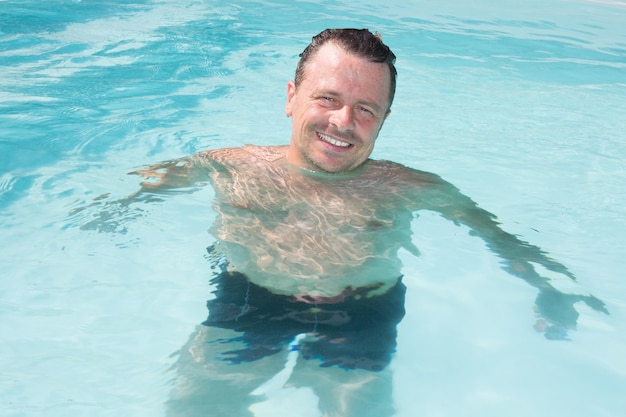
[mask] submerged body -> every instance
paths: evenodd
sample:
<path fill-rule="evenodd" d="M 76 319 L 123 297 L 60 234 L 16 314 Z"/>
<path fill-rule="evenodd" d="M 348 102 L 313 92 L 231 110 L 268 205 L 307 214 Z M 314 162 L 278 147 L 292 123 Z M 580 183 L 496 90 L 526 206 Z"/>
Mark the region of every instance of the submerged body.
<path fill-rule="evenodd" d="M 368 288 L 367 295 L 381 294 L 394 285 L 402 271 L 396 252 L 403 247 L 415 253 L 410 234 L 410 222 L 413 216 L 408 196 L 417 187 L 426 190 L 435 178 L 409 171 L 397 164 L 370 160 L 354 172 L 338 175 L 322 174 L 295 167 L 286 162 L 286 147 L 263 147 L 247 146 L 242 148 L 210 151 L 199 154 L 200 164 L 210 167 L 209 178 L 216 192 L 215 209 L 219 215 L 211 230 L 220 243 L 221 249 L 235 269 L 247 275 L 251 281 L 277 294 L 300 296 L 301 300 L 313 302 L 337 300 L 361 288 Z"/>
<path fill-rule="evenodd" d="M 494 215 L 481 208 L 451 184 L 434 174 L 415 170 L 393 162 L 368 159 L 356 169 L 349 172 L 332 174 L 316 172 L 291 164 L 287 159 L 288 146 L 263 147 L 248 145 L 243 147 L 204 151 L 183 159 L 167 162 L 136 172 L 146 177 L 144 192 L 203 184 L 209 181 L 216 193 L 213 206 L 218 215 L 210 230 L 217 240 L 216 249 L 223 255 L 229 269 L 243 274 L 253 283 L 275 295 L 289 296 L 300 302 L 311 304 L 339 303 L 349 296 L 368 297 L 383 295 L 397 284 L 403 272 L 398 250 L 403 249 L 418 257 L 420 252 L 413 242 L 411 223 L 423 209 L 434 212 L 458 225 L 466 226 L 472 235 L 482 239 L 493 253 L 500 258 L 504 269 L 539 290 L 535 308 L 541 319 L 547 322 L 542 328 L 548 338 L 566 338 L 567 329 L 575 328 L 578 315 L 573 306 L 576 302 L 583 301 L 596 310 L 607 312 L 603 303 L 593 296 L 563 293 L 554 288 L 550 278 L 538 274 L 536 265 L 574 280 L 574 275 L 563 265 L 552 259 L 542 250 L 501 229 Z"/>

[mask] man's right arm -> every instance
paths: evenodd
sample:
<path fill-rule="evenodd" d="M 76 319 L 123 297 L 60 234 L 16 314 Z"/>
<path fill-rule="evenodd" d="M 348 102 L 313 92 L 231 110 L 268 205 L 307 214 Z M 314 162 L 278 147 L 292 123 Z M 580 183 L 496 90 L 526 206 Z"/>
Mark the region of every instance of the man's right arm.
<path fill-rule="evenodd" d="M 145 178 L 140 184 L 143 188 L 137 192 L 147 191 L 156 192 L 177 189 L 191 191 L 205 185 L 210 180 L 209 175 L 213 172 L 220 170 L 220 165 L 217 158 L 224 150 L 210 150 L 200 152 L 189 156 L 176 159 L 155 164 L 145 168 L 130 172 L 129 175 L 138 175 Z"/>

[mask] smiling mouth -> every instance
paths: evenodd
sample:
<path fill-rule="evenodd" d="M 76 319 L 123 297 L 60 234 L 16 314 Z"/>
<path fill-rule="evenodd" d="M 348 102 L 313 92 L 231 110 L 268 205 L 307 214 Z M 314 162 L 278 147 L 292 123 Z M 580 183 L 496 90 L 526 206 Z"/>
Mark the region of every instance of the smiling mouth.
<path fill-rule="evenodd" d="M 320 139 L 325 142 L 337 147 L 346 148 L 350 146 L 351 146 L 351 144 L 328 136 L 320 133 L 318 132 L 317 134 Z"/>

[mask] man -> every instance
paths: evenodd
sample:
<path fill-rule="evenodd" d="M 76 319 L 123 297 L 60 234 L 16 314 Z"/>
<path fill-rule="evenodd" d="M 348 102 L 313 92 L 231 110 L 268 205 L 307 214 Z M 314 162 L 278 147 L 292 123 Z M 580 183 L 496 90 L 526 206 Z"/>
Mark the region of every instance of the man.
<path fill-rule="evenodd" d="M 578 314 L 572 307 L 578 300 L 606 313 L 603 303 L 592 296 L 562 294 L 535 270 L 534 264 L 575 279 L 566 267 L 548 257 L 543 251 L 502 230 L 493 216 L 436 175 L 411 169 L 396 163 L 369 159 L 377 138 L 391 110 L 396 84 L 395 56 L 379 37 L 367 30 L 331 29 L 320 32 L 302 54 L 294 80 L 287 84 L 286 114 L 293 119 L 290 145 L 266 147 L 248 146 L 207 151 L 136 172 L 148 178 L 143 184 L 144 192 L 191 185 L 208 179 L 217 193 L 214 206 L 218 216 L 211 230 L 218 243 L 209 250 L 219 259 L 222 271 L 214 280 L 217 296 L 209 302 L 208 328 L 237 331 L 240 349 L 221 349 L 219 359 L 235 363 L 249 362 L 281 352 L 297 335 L 309 335 L 299 343 L 302 357 L 319 360 L 322 365 L 378 371 L 387 366 L 395 345 L 395 327 L 403 315 L 404 289 L 398 250 L 402 247 L 417 256 L 419 252 L 411 240 L 411 221 L 419 210 L 435 211 L 453 222 L 469 227 L 473 234 L 483 239 L 491 250 L 502 259 L 504 269 L 538 289 L 537 310 L 549 324 L 545 331 L 548 338 L 565 338 L 566 329 L 575 326 Z"/>

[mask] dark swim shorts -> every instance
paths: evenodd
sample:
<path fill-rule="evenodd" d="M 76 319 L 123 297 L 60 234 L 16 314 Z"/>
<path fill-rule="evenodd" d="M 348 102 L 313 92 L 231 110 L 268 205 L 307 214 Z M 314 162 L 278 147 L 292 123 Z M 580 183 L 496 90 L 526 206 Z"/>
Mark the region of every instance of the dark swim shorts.
<path fill-rule="evenodd" d="M 237 337 L 219 342 L 244 342 L 245 348 L 223 352 L 223 359 L 234 363 L 251 362 L 282 351 L 298 335 L 304 333 L 308 335 L 298 347 L 303 358 L 320 360 L 323 367 L 336 366 L 348 369 L 363 369 L 378 372 L 387 366 L 396 347 L 397 325 L 405 315 L 404 304 L 406 288 L 399 277 L 397 284 L 384 294 L 367 298 L 353 291 L 338 303 L 317 303 L 300 301 L 293 296 L 277 295 L 250 282 L 244 274 L 227 271 L 224 266 L 221 272 L 210 282 L 216 286 L 215 298 L 208 301 L 209 317 L 202 325 L 233 330 L 242 333 Z"/>

